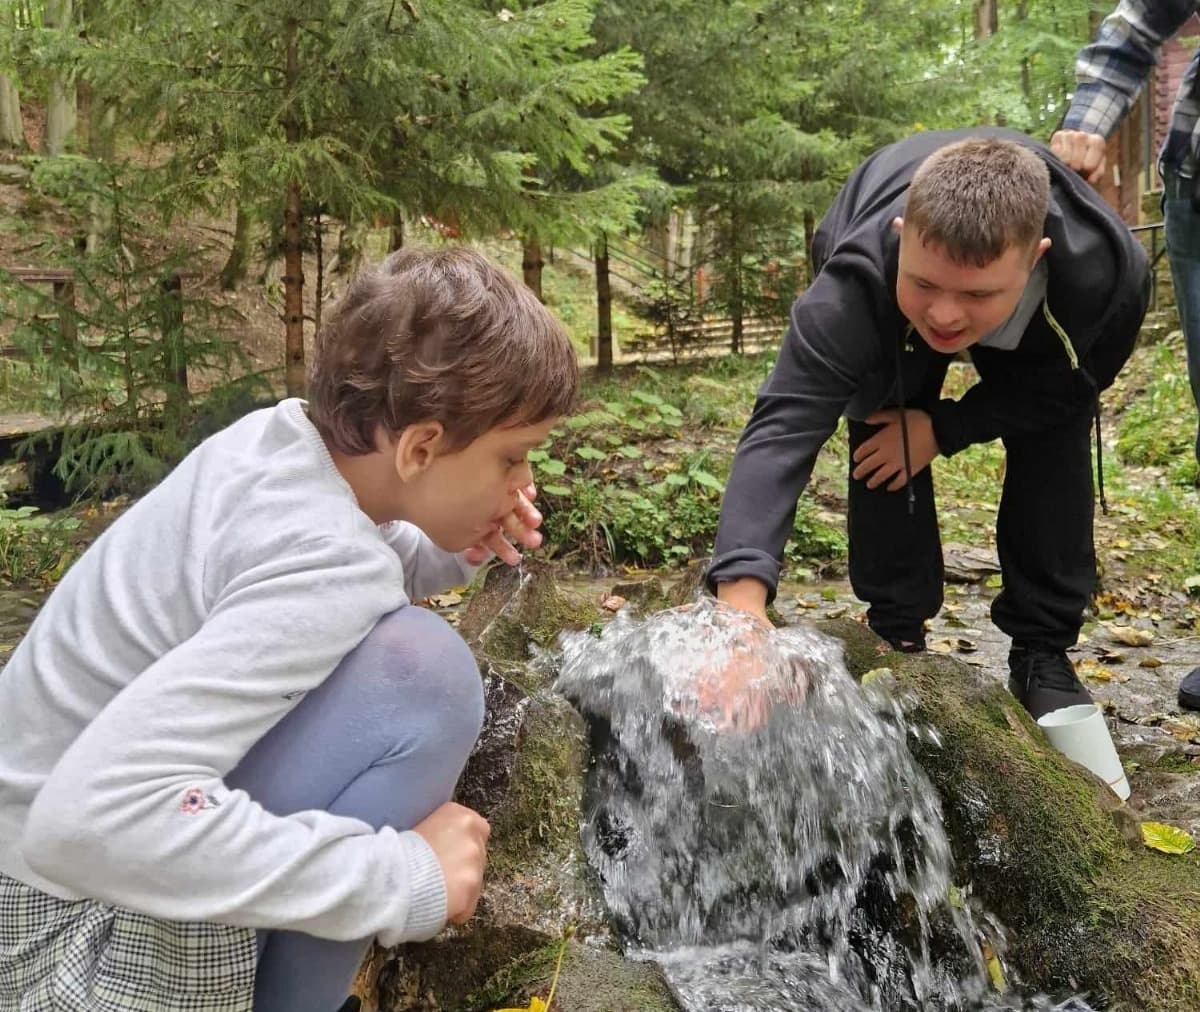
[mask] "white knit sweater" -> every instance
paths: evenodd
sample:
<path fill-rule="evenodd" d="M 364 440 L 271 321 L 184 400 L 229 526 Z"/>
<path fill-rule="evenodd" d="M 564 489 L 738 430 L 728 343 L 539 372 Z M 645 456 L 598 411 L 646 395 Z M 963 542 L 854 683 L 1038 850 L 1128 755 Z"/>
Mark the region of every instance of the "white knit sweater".
<path fill-rule="evenodd" d="M 445 885 L 436 857 L 421 837 L 314 810 L 277 818 L 243 792 L 225 787 L 222 778 L 307 691 L 317 687 L 386 612 L 469 579 L 473 571 L 407 523 L 378 528 L 360 509 L 298 399 L 249 415 L 205 442 L 100 537 L 56 588 L 0 675 L 0 871 L 61 898 L 89 897 L 163 918 L 299 930 L 336 940 L 377 936 L 384 945 L 431 937 L 445 923 Z"/>

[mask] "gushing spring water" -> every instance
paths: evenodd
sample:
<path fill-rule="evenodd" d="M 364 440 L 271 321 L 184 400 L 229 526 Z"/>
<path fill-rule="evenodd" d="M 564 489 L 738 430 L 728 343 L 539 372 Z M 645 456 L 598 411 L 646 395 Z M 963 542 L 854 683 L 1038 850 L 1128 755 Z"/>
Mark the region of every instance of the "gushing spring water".
<path fill-rule="evenodd" d="M 620 615 L 599 636 L 565 635 L 558 687 L 589 717 L 594 741 L 583 844 L 601 880 L 609 908 L 632 950 L 660 962 L 684 1004 L 695 1012 L 754 1012 L 787 1009 L 839 1012 L 862 1010 L 1052 1008 L 1050 1001 L 996 1002 L 980 943 L 999 949 L 1000 931 L 987 917 L 976 917 L 952 885 L 952 860 L 936 793 L 905 748 L 906 735 L 918 732 L 882 690 L 861 690 L 847 673 L 837 642 L 802 625 L 768 632 L 751 619 L 708 602 L 639 620 Z"/>

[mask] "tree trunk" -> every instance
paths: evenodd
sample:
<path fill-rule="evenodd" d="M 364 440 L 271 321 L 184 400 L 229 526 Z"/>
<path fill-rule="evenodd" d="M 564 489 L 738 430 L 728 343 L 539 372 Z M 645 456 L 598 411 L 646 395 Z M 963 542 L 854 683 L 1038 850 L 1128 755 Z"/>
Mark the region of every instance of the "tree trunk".
<path fill-rule="evenodd" d="M 315 213 L 314 230 L 314 237 L 316 264 L 316 279 L 314 297 L 314 333 L 320 333 L 322 322 L 322 311 L 325 267 L 324 262 L 323 235 L 324 224 L 320 210 Z"/>
<path fill-rule="evenodd" d="M 339 231 L 336 254 L 332 272 L 344 277 L 351 277 L 356 273 L 363 254 L 363 240 L 360 230 L 353 225 L 345 224 Z"/>
<path fill-rule="evenodd" d="M 285 388 L 289 397 L 303 396 L 305 389 L 305 362 L 303 316 L 303 256 L 302 201 L 298 179 L 290 179 L 287 185 L 284 228 L 285 291 L 284 306 L 285 338 Z M 288 95 L 293 97 L 299 80 L 297 35 L 299 22 L 289 17 L 285 27 L 286 85 Z M 299 144 L 300 128 L 294 109 L 289 109 L 285 122 L 285 137 L 289 144 Z"/>
<path fill-rule="evenodd" d="M 164 385 L 166 401 L 165 405 L 167 421 L 174 430 L 181 433 L 190 398 L 188 379 L 181 278 L 177 271 L 162 279 L 160 286 L 159 318 L 163 345 Z"/>
<path fill-rule="evenodd" d="M 531 289 L 539 300 L 544 302 L 542 287 L 542 274 L 544 263 L 541 247 L 537 239 L 529 236 L 524 242 L 522 267 L 524 283 Z"/>
<path fill-rule="evenodd" d="M 985 38 L 995 34 L 998 29 L 998 9 L 997 0 L 976 0 L 975 15 L 975 38 L 980 39 Z"/>
<path fill-rule="evenodd" d="M 807 285 L 811 285 L 814 277 L 813 252 L 813 240 L 816 228 L 815 213 L 809 208 L 805 208 L 803 215 L 805 261 L 805 276 Z"/>
<path fill-rule="evenodd" d="M 236 211 L 233 239 L 229 255 L 220 275 L 221 289 L 228 291 L 235 290 L 247 276 L 249 251 L 250 217 L 239 199 Z"/>
<path fill-rule="evenodd" d="M 74 137 L 77 125 L 76 91 L 72 72 L 68 68 L 55 73 L 51 79 L 47 107 L 44 146 L 45 153 L 52 156 L 64 154 Z M 73 0 L 46 0 L 44 21 L 45 27 L 61 30 L 64 34 L 73 30 Z"/>
<path fill-rule="evenodd" d="M 391 221 L 389 240 L 389 252 L 394 252 L 404 247 L 404 222 L 403 215 L 398 211 L 393 213 Z"/>
<path fill-rule="evenodd" d="M 612 301 L 607 240 L 606 234 L 601 233 L 597 240 L 594 255 L 597 298 L 597 338 L 596 351 L 598 372 L 605 375 L 612 371 L 613 361 Z"/>
<path fill-rule="evenodd" d="M 19 90 L 12 78 L 5 74 L 0 74 L 0 150 L 24 150 L 27 146 L 27 142 L 20 110 Z"/>

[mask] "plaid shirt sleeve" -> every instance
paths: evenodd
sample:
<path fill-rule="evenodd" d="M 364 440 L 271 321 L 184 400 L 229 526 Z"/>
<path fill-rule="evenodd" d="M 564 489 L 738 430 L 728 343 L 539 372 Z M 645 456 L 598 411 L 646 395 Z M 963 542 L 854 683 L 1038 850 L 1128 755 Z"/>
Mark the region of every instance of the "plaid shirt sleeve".
<path fill-rule="evenodd" d="M 1121 0 L 1115 11 L 1104 20 L 1094 41 L 1081 50 L 1076 61 L 1077 87 L 1062 128 L 1109 136 L 1129 110 L 1157 61 L 1158 50 L 1187 20 L 1198 7 L 1193 0 Z"/>

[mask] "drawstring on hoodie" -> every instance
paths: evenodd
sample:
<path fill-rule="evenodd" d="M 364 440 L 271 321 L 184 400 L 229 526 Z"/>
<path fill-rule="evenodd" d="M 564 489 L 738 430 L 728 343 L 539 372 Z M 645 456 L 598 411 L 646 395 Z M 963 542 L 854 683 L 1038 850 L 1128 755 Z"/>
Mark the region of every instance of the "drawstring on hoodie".
<path fill-rule="evenodd" d="M 1073 370 L 1077 370 L 1092 386 L 1095 398 L 1094 407 L 1097 479 L 1099 500 L 1104 516 L 1109 513 L 1105 492 L 1103 466 L 1103 453 L 1100 399 L 1099 389 L 1095 381 L 1080 365 L 1077 354 L 1064 329 L 1053 316 L 1048 305 L 1048 301 L 1043 300 L 1043 314 L 1047 322 L 1063 344 Z"/>
<path fill-rule="evenodd" d="M 1105 492 L 1103 466 L 1103 451 L 1099 389 L 1093 378 L 1081 367 L 1074 347 L 1064 329 L 1054 317 L 1049 308 L 1047 300 L 1043 299 L 1042 308 L 1045 319 L 1063 345 L 1073 370 L 1079 371 L 1093 387 L 1095 399 L 1094 408 L 1097 479 L 1099 499 L 1103 515 L 1109 514 Z M 894 347 L 897 387 L 908 512 L 912 516 L 915 512 L 915 493 L 913 489 L 909 437 L 907 429 L 905 397 L 903 379 L 902 348 L 910 338 L 915 327 L 910 323 Z"/>
<path fill-rule="evenodd" d="M 909 436 L 907 428 L 901 347 L 911 335 L 913 328 L 910 324 L 901 339 L 895 346 L 895 358 L 899 409 L 904 469 L 906 481 L 907 505 L 909 515 L 915 515 L 915 495 L 912 478 Z"/>

